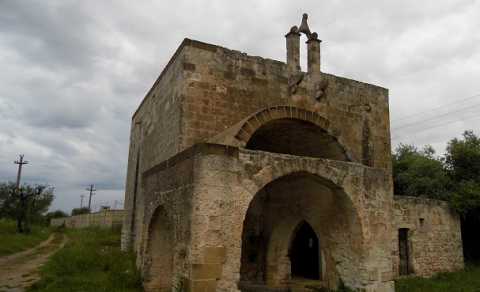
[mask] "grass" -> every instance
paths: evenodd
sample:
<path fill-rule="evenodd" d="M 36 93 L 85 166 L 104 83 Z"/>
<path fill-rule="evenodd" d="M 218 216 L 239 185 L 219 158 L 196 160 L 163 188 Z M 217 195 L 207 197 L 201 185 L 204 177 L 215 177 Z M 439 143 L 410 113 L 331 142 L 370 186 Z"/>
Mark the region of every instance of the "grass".
<path fill-rule="evenodd" d="M 120 233 L 116 231 L 102 229 L 88 228 L 87 229 L 67 230 L 66 233 L 69 239 L 67 245 L 50 258 L 48 262 L 41 268 L 41 280 L 33 285 L 28 291 L 47 292 L 80 291 L 85 292 L 92 291 L 111 291 L 126 292 L 143 291 L 139 274 L 135 268 L 135 261 L 132 254 L 124 253 L 120 251 Z"/>
<path fill-rule="evenodd" d="M 35 226 L 35 225 L 31 227 L 31 233 L 27 234 L 21 234 L 16 232 L 16 222 L 12 220 L 0 219 L 0 256 L 3 256 L 19 252 L 28 249 L 37 245 L 41 242 L 47 239 L 50 233 L 50 229 L 48 227 L 40 226 Z"/>
<path fill-rule="evenodd" d="M 469 266 L 463 271 L 451 273 L 446 273 L 440 274 L 429 279 L 419 278 L 417 277 L 401 279 L 396 281 L 396 292 L 480 292 L 480 266 Z"/>

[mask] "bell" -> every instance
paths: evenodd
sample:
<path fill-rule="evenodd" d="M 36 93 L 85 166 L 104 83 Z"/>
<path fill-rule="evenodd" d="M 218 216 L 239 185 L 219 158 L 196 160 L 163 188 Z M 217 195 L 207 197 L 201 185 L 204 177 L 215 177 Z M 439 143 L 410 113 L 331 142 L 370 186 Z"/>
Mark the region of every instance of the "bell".
<path fill-rule="evenodd" d="M 299 28 L 299 32 L 304 33 L 308 36 L 306 37 L 310 37 L 311 33 L 307 22 L 308 18 L 308 14 L 304 13 L 303 15 L 301 24 Z"/>

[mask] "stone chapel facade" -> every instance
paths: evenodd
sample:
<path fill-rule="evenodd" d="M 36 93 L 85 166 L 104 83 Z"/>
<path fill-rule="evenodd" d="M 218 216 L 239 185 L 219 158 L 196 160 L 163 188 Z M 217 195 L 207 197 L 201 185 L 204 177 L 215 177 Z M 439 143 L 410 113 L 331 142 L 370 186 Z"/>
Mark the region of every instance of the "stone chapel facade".
<path fill-rule="evenodd" d="M 142 273 L 146 291 L 313 291 L 319 287 L 336 288 L 340 283 L 364 291 L 394 291 L 393 279 L 410 274 L 429 276 L 438 272 L 462 269 L 463 260 L 459 218 L 442 202 L 418 198 L 394 196 L 392 184 L 388 89 L 321 72 L 320 41 L 316 33 L 310 33 L 305 14 L 301 27 L 294 26 L 286 35 L 287 63 L 254 56 L 189 39 L 184 40 L 147 94 L 132 119 L 125 201 L 127 213 L 122 230 L 122 249 L 134 249 L 137 256 L 137 264 Z M 300 42 L 302 32 L 307 38 L 308 69 L 302 73 L 300 66 Z"/>

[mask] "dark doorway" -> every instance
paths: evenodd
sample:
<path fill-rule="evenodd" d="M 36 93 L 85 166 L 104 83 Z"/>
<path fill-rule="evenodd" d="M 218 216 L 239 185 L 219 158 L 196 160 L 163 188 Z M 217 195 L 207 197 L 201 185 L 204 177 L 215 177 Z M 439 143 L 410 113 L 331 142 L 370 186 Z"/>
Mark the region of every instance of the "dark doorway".
<path fill-rule="evenodd" d="M 301 278 L 319 280 L 320 278 L 320 271 L 319 242 L 318 238 L 311 226 L 307 222 L 303 222 L 297 229 L 292 242 L 290 250 L 291 272 L 292 278 Z"/>
<path fill-rule="evenodd" d="M 409 246 L 408 233 L 409 229 L 405 228 L 401 228 L 400 230 L 399 228 L 399 258 L 400 262 L 399 267 L 399 274 L 402 275 L 407 275 L 411 273 L 410 263 L 409 261 L 410 255 Z"/>

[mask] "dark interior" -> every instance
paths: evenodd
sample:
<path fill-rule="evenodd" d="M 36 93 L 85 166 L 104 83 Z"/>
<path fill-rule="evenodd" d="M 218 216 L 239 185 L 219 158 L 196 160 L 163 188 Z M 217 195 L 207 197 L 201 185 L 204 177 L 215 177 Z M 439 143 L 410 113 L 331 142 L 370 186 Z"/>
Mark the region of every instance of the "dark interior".
<path fill-rule="evenodd" d="M 255 132 L 247 143 L 246 148 L 254 150 L 259 150 L 271 152 L 319 158 L 325 158 L 335 160 L 348 161 L 348 158 L 343 148 L 334 137 L 330 135 L 324 130 L 312 123 L 294 119 L 277 119 L 269 122 L 262 126 Z"/>
<path fill-rule="evenodd" d="M 318 280 L 320 279 L 319 252 L 319 240 L 311 226 L 307 222 L 303 222 L 299 227 L 292 242 L 290 252 L 291 270 L 292 278 L 300 278 Z"/>

